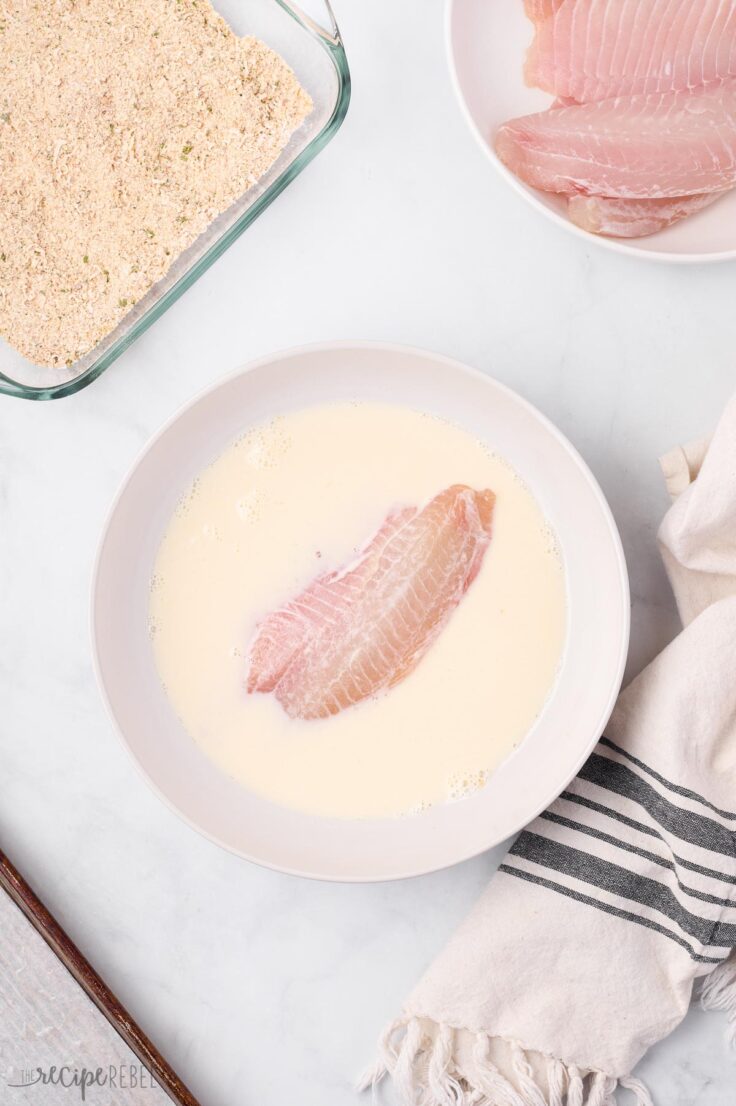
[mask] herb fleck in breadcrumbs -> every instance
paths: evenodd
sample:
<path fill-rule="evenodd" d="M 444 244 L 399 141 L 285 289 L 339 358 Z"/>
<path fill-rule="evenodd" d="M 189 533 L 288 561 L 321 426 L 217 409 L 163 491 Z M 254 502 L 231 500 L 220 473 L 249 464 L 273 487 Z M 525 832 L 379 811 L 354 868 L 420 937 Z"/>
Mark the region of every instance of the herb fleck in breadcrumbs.
<path fill-rule="evenodd" d="M 206 0 L 135 0 L 3 0 L 0 60 L 0 208 L 4 249 L 0 293 L 0 334 L 32 361 L 42 365 L 71 364 L 115 328 L 128 307 L 140 299 L 200 233 L 268 170 L 311 109 L 311 101 L 281 57 L 255 38 L 239 39 Z"/>

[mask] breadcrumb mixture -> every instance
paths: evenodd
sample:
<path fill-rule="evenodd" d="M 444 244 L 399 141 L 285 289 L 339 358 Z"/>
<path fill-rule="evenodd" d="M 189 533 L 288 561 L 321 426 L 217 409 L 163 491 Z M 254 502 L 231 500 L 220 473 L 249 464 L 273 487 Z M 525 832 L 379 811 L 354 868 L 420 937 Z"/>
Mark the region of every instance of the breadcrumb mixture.
<path fill-rule="evenodd" d="M 255 38 L 240 39 L 205 0 L 0 0 L 0 334 L 27 358 L 40 365 L 64 367 L 79 359 L 108 334 L 205 228 L 268 170 L 313 105 L 284 60 Z"/>

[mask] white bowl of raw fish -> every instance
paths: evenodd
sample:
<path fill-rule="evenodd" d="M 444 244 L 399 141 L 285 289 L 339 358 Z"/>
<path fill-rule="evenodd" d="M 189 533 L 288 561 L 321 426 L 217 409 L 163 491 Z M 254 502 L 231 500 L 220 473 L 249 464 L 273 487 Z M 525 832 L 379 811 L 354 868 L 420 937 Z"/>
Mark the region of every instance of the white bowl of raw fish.
<path fill-rule="evenodd" d="M 510 837 L 552 801 L 576 773 L 604 729 L 621 685 L 628 645 L 629 595 L 625 562 L 617 529 L 601 490 L 582 459 L 560 432 L 525 400 L 489 376 L 444 357 L 414 349 L 370 343 L 338 343 L 289 351 L 257 362 L 218 383 L 179 412 L 150 442 L 131 470 L 115 500 L 100 544 L 93 586 L 91 619 L 96 672 L 113 724 L 137 766 L 158 795 L 193 828 L 242 857 L 285 872 L 339 881 L 389 880 L 433 871 L 473 856 Z M 480 788 L 464 798 L 400 817 L 361 818 L 317 816 L 268 800 L 234 780 L 190 738 L 163 688 L 154 660 L 149 620 L 152 575 L 165 530 L 191 482 L 250 427 L 276 416 L 337 403 L 398 405 L 457 425 L 509 464 L 539 505 L 556 540 L 564 574 L 566 612 L 563 648 L 553 687 L 526 736 Z"/>
<path fill-rule="evenodd" d="M 736 4 L 725 0 L 447 0 L 447 40 L 451 71 L 463 112 L 481 145 L 500 172 L 534 207 L 573 232 L 617 251 L 672 263 L 704 263 L 736 258 Z"/>

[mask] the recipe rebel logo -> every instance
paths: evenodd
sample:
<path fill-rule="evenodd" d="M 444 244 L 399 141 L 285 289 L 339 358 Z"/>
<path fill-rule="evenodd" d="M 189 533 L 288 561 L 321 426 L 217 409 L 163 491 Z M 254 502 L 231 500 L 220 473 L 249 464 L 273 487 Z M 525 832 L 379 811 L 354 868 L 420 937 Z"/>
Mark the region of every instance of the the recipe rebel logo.
<path fill-rule="evenodd" d="M 34 1087 L 54 1087 L 77 1094 L 82 1102 L 94 1101 L 96 1089 L 113 1090 L 113 1089 L 143 1091 L 160 1087 L 150 1071 L 143 1064 L 123 1064 L 92 1068 L 75 1066 L 66 1064 L 45 1068 L 39 1067 L 18 1069 L 12 1068 L 6 1073 L 6 1087 L 13 1089 L 26 1089 Z"/>

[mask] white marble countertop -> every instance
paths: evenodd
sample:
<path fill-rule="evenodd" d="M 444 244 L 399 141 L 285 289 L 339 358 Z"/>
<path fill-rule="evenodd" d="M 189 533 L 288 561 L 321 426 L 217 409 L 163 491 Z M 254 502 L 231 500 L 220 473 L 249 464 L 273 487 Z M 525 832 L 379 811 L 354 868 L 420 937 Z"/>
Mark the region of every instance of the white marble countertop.
<path fill-rule="evenodd" d="M 445 60 L 441 0 L 335 0 L 353 72 L 354 98 L 345 126 L 333 143 L 201 280 L 99 380 L 76 397 L 48 404 L 0 401 L 0 775 L 0 842 L 206 1106 L 339 1106 L 354 1101 L 349 1081 L 371 1056 L 376 1034 L 488 880 L 500 851 L 434 876 L 390 885 L 332 886 L 281 876 L 229 856 L 186 827 L 148 791 L 113 735 L 93 680 L 87 629 L 90 571 L 102 522 L 119 481 L 150 434 L 197 391 L 243 362 L 282 346 L 338 338 L 375 338 L 420 345 L 455 356 L 493 374 L 535 403 L 568 434 L 602 482 L 622 532 L 631 573 L 633 600 L 632 673 L 677 630 L 673 605 L 655 547 L 655 530 L 666 505 L 656 459 L 667 446 L 709 430 L 734 385 L 733 266 L 680 270 L 620 257 L 571 237 L 532 212 L 494 173 L 465 126 L 452 93 Z M 692 1011 L 678 1033 L 652 1052 L 641 1068 L 661 1106 L 725 1106 L 733 1101 L 736 1059 L 726 1051 L 720 1017 Z"/>

